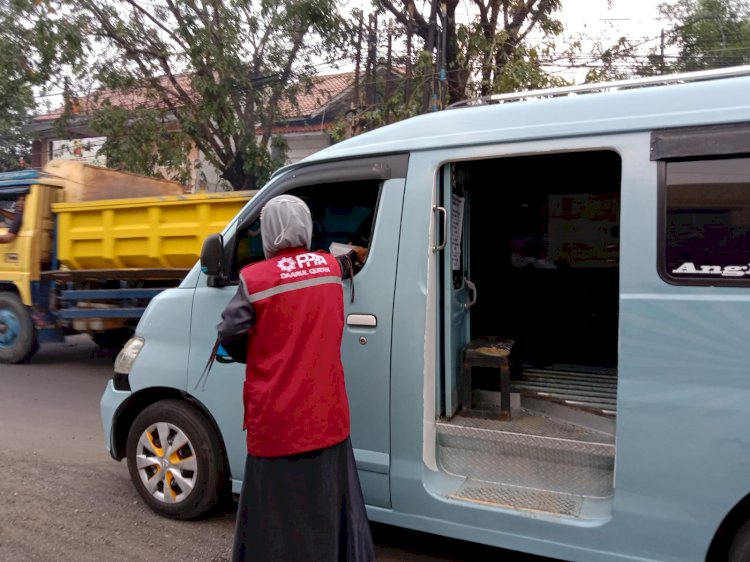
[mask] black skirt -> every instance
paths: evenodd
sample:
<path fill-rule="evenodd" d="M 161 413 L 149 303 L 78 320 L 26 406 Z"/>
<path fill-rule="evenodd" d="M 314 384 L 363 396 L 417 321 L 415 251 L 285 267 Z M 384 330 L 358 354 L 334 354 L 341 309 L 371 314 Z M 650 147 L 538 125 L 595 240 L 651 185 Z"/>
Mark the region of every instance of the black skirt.
<path fill-rule="evenodd" d="M 375 552 L 356 468 L 351 442 L 349 438 L 341 443 L 327 448 L 285 457 L 261 458 L 248 454 L 238 510 L 233 550 L 233 561 L 284 562 L 371 562 L 375 560 Z"/>

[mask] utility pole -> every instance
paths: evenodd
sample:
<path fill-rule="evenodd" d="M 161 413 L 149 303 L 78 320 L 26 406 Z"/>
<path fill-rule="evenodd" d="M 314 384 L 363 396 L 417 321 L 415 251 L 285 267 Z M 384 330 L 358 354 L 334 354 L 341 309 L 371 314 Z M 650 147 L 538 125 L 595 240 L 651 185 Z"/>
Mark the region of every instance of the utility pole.
<path fill-rule="evenodd" d="M 440 0 L 434 0 L 435 4 L 435 61 L 432 79 L 432 94 L 430 97 L 430 111 L 436 111 L 439 109 L 440 83 L 440 62 L 442 59 L 442 47 L 443 43 L 442 39 L 443 33 L 443 28 L 442 23 L 438 29 L 437 21 L 439 16 L 437 7 L 438 8 Z"/>
<path fill-rule="evenodd" d="M 437 8 L 439 0 L 432 0 L 431 5 L 429 22 L 428 37 L 425 43 L 425 49 L 434 58 L 437 43 L 436 39 L 437 27 Z M 432 95 L 435 87 L 435 76 L 425 76 L 424 82 L 422 106 L 423 112 L 427 112 L 430 108 Z"/>
<path fill-rule="evenodd" d="M 377 64 L 377 17 L 374 13 L 369 15 L 368 40 L 368 74 L 366 88 L 366 100 L 367 108 L 370 109 L 376 104 L 376 86 Z"/>
<path fill-rule="evenodd" d="M 355 55 L 355 70 L 353 94 L 353 98 L 349 108 L 352 115 L 349 131 L 349 137 L 355 136 L 359 131 L 359 115 L 361 103 L 360 100 L 360 74 L 362 37 L 363 25 L 363 16 L 361 12 L 358 15 L 358 26 Z"/>
<path fill-rule="evenodd" d="M 439 109 L 438 105 L 440 86 L 440 63 L 442 56 L 441 52 L 442 42 L 443 27 L 438 28 L 436 19 L 435 51 L 433 76 L 431 82 L 433 82 L 430 106 L 430 111 L 436 111 Z"/>
<path fill-rule="evenodd" d="M 440 82 L 440 109 L 442 109 L 446 106 L 447 88 L 446 55 L 447 27 L 447 4 L 443 1 L 441 4 L 442 23 L 441 38 L 441 50 L 439 78 Z"/>
<path fill-rule="evenodd" d="M 660 35 L 660 74 L 665 74 L 665 33 L 662 27 Z"/>
<path fill-rule="evenodd" d="M 411 98 L 411 90 L 412 68 L 411 64 L 412 52 L 412 21 L 414 5 L 410 2 L 407 6 L 407 32 L 406 55 L 406 66 L 404 90 L 404 102 L 407 108 L 410 104 Z"/>
<path fill-rule="evenodd" d="M 393 21 L 391 18 L 388 23 L 387 32 L 387 47 L 385 89 L 385 122 L 386 124 L 390 123 L 390 102 L 392 94 L 392 33 Z"/>

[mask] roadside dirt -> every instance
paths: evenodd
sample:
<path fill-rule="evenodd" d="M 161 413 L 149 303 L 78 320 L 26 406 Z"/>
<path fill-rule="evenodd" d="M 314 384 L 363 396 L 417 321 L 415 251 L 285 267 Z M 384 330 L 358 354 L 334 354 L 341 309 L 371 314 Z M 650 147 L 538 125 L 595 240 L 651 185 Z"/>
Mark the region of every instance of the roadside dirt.
<path fill-rule="evenodd" d="M 113 461 L 106 450 L 99 410 L 99 400 L 112 372 L 112 358 L 101 355 L 87 337 L 77 336 L 62 344 L 45 345 L 31 363 L 22 365 L 0 365 L 0 562 L 101 562 L 105 561 L 174 562 L 222 562 L 230 559 L 236 506 L 231 505 L 204 520 L 189 522 L 169 520 L 157 515 L 145 505 L 131 483 L 126 464 Z M 373 523 L 372 527 L 379 562 L 472 562 L 501 559 L 535 562 L 543 559 Z"/>
<path fill-rule="evenodd" d="M 11 562 L 135 560 L 167 562 L 174 561 L 225 561 L 230 557 L 234 522 L 233 506 L 204 521 L 190 522 L 172 521 L 156 515 L 142 501 L 131 484 L 126 465 L 111 460 L 105 448 L 98 404 L 104 386 L 111 375 L 112 359 L 99 354 L 96 347 L 85 338 L 77 337 L 64 344 L 47 345 L 31 363 L 24 365 L 0 365 L 0 560 Z"/>
<path fill-rule="evenodd" d="M 185 523 L 167 520 L 154 514 L 138 498 L 126 476 L 109 466 L 60 464 L 36 455 L 0 454 L 0 502 L 0 559 L 10 561 L 49 561 L 56 560 L 101 561 L 105 560 L 216 561 L 229 560 L 234 518 L 232 513 L 226 513 L 205 521 Z M 124 469 L 124 466 L 114 465 L 116 469 Z"/>

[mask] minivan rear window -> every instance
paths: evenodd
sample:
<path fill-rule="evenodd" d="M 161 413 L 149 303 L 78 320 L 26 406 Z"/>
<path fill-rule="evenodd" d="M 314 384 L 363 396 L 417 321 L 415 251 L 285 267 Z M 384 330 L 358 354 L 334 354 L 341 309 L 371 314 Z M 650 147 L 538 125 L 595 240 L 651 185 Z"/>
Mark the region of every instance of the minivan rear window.
<path fill-rule="evenodd" d="M 670 282 L 702 285 L 750 284 L 750 157 L 734 157 L 664 162 L 663 184 L 665 191 L 664 254 L 661 276 Z"/>

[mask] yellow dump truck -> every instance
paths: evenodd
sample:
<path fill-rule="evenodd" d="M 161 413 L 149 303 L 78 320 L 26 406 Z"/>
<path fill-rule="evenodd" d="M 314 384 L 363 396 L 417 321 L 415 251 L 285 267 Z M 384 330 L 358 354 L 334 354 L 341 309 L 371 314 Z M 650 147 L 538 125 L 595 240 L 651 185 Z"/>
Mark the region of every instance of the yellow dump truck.
<path fill-rule="evenodd" d="M 0 244 L 0 362 L 15 363 L 29 359 L 42 343 L 63 340 L 66 334 L 86 332 L 102 345 L 117 347 L 126 339 L 151 298 L 166 288 L 176 286 L 198 259 L 204 237 L 222 229 L 255 192 L 236 192 L 185 194 L 178 183 L 89 165 L 73 161 L 51 161 L 43 170 L 0 173 L 0 241 L 10 231 L 15 213 L 22 213 L 22 224 L 15 238 Z"/>

